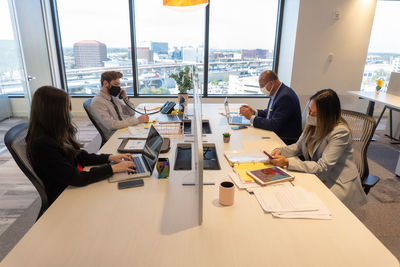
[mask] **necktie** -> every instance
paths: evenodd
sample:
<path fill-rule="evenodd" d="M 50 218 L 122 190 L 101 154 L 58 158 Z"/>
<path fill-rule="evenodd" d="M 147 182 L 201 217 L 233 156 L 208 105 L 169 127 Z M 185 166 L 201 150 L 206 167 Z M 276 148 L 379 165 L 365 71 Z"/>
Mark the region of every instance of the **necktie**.
<path fill-rule="evenodd" d="M 270 119 L 270 110 L 272 106 L 272 98 L 271 98 L 268 104 L 267 109 L 267 119 Z"/>
<path fill-rule="evenodd" d="M 113 99 L 111 96 L 111 100 L 110 100 L 113 105 L 116 112 L 120 121 L 122 121 L 122 118 L 120 114 L 117 106 L 113 100 Z"/>

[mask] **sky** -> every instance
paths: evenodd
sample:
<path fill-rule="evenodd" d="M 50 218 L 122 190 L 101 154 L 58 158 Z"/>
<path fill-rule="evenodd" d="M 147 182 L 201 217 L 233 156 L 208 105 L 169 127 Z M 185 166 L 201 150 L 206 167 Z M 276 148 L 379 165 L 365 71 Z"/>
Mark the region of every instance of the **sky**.
<path fill-rule="evenodd" d="M 261 48 L 272 49 L 274 44 L 277 0 L 268 0 L 264 1 L 254 0 L 213 0 L 211 8 L 210 39 L 210 47 L 226 49 L 248 49 Z M 83 40 L 97 40 L 104 43 L 109 47 L 130 47 L 129 9 L 127 0 L 63 0 L 57 0 L 63 46 L 72 47 L 73 43 Z M 136 16 L 136 30 L 138 43 L 145 41 L 151 41 L 168 42 L 170 47 L 192 45 L 197 46 L 203 44 L 204 36 L 204 8 L 187 11 L 178 11 L 162 6 L 162 0 L 135 0 Z M 369 52 L 389 52 L 400 53 L 400 1 L 378 1 L 369 48 Z M 0 0 L 0 40 L 14 40 L 8 5 L 9 0 Z"/>
<path fill-rule="evenodd" d="M 245 7 L 242 0 L 214 0 L 211 7 L 210 46 L 217 48 L 273 48 L 275 39 L 275 31 L 277 0 L 246 0 Z M 57 0 L 63 46 L 71 46 L 75 42 L 87 39 L 94 39 L 104 43 L 110 47 L 125 47 L 130 46 L 129 24 L 129 13 L 128 0 L 114 0 L 111 7 L 109 1 L 101 0 Z M 140 0 L 135 2 L 136 35 L 138 43 L 148 41 L 168 42 L 171 48 L 172 46 L 203 45 L 204 39 L 204 27 L 205 7 L 180 11 L 162 6 L 162 0 Z"/>

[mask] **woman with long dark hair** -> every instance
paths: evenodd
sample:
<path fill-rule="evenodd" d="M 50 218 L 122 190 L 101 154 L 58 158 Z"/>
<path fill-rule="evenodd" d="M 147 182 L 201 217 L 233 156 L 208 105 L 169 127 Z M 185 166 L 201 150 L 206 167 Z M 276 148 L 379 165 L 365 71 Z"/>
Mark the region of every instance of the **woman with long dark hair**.
<path fill-rule="evenodd" d="M 306 122 L 306 126 L 297 143 L 288 146 L 275 149 L 271 154 L 275 158 L 270 162 L 275 165 L 288 168 L 290 170 L 299 171 L 316 174 L 327 187 L 348 207 L 352 209 L 356 208 L 366 203 L 366 197 L 362 187 L 358 171 L 353 158 L 353 154 L 351 133 L 346 122 L 341 117 L 341 108 L 340 101 L 335 91 L 331 89 L 323 89 L 314 94 L 310 99 L 309 112 Z M 304 161 L 294 156 L 304 157 Z"/>
<path fill-rule="evenodd" d="M 32 100 L 29 126 L 26 138 L 28 156 L 37 175 L 43 180 L 49 200 L 49 205 L 57 198 L 68 185 L 77 186 L 84 186 L 107 178 L 111 176 L 116 172 L 121 172 L 131 170 L 135 167 L 130 154 L 121 154 L 117 155 L 103 154 L 91 154 L 80 148 L 80 146 L 75 137 L 77 131 L 71 120 L 72 115 L 71 110 L 71 103 L 69 95 L 62 90 L 51 86 L 43 86 L 36 90 Z M 100 165 L 93 167 L 88 171 L 83 171 L 83 167 L 93 165 Z M 115 165 L 110 165 L 110 161 L 117 162 Z"/>

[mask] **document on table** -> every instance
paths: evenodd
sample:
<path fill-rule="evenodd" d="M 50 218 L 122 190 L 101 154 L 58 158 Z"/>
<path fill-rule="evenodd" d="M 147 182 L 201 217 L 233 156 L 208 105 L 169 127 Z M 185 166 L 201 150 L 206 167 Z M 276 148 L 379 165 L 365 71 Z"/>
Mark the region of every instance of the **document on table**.
<path fill-rule="evenodd" d="M 257 188 L 261 186 L 253 180 L 252 182 L 246 182 L 242 181 L 237 173 L 233 172 L 231 172 L 228 174 L 229 176 L 239 189 Z"/>
<path fill-rule="evenodd" d="M 264 211 L 271 212 L 274 217 L 287 218 L 300 218 L 323 219 L 331 219 L 331 215 L 329 211 L 323 203 L 317 196 L 315 193 L 306 191 L 304 188 L 297 186 L 292 187 L 282 186 L 268 186 L 260 188 L 254 188 L 253 192 Z"/>

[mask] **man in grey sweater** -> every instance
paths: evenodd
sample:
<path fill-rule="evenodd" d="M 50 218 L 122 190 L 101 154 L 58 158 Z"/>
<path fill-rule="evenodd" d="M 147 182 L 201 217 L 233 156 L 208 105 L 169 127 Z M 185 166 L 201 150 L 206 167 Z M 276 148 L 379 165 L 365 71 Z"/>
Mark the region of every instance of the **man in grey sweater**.
<path fill-rule="evenodd" d="M 139 123 L 145 123 L 149 121 L 148 115 L 142 115 L 138 117 L 135 117 L 134 104 L 130 102 L 125 90 L 120 87 L 120 79 L 124 75 L 120 72 L 112 71 L 108 71 L 101 74 L 101 82 L 102 88 L 98 95 L 93 98 L 90 107 L 90 111 L 93 116 L 102 130 L 106 138 L 109 139 L 114 132 L 119 129 L 122 128 L 135 125 Z"/>

